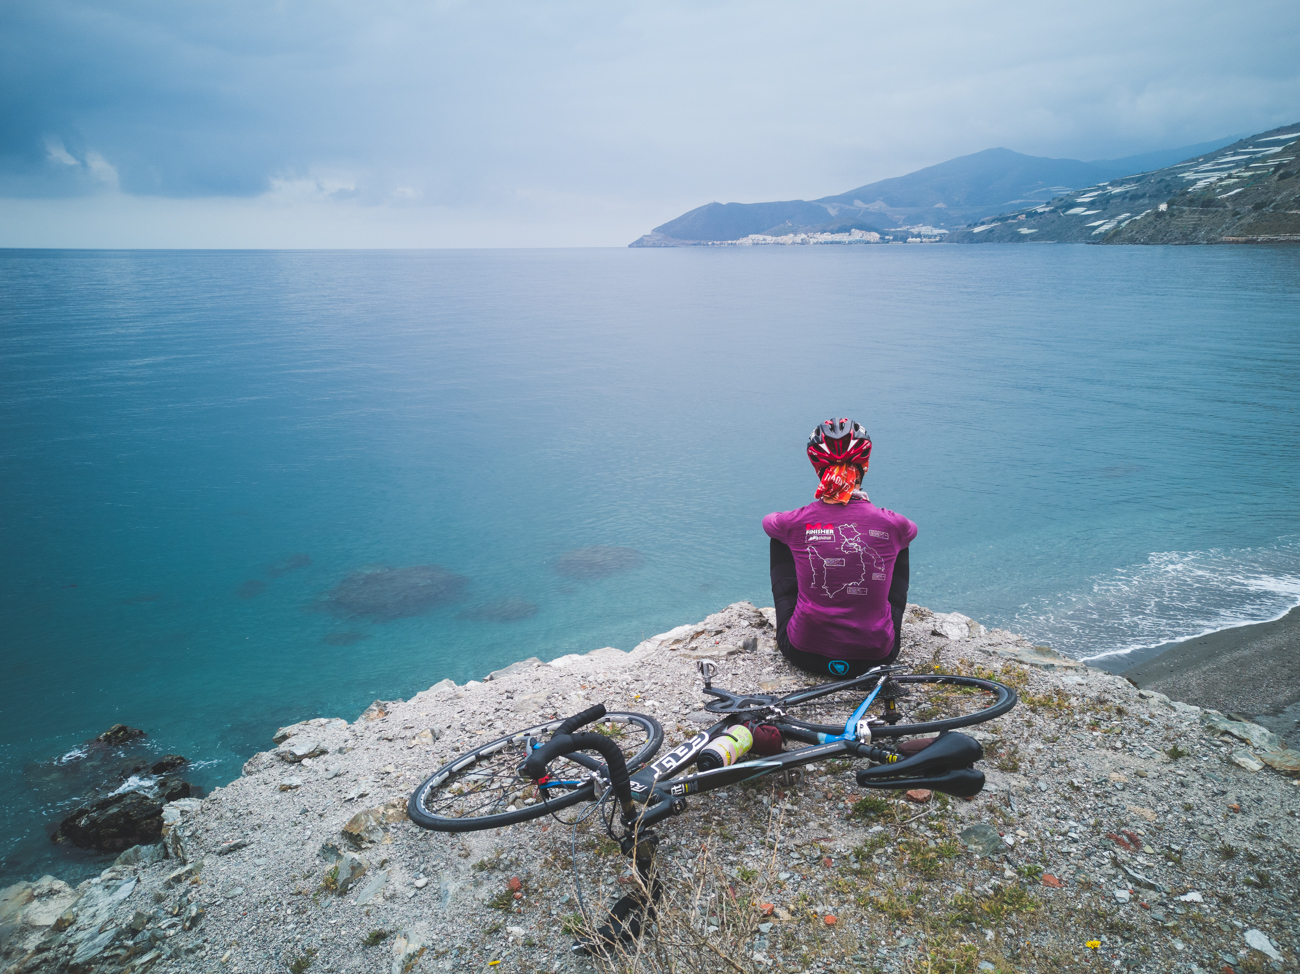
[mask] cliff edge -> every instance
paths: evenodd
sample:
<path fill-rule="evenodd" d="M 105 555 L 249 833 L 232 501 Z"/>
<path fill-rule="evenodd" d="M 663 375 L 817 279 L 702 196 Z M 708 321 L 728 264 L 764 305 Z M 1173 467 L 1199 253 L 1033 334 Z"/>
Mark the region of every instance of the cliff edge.
<path fill-rule="evenodd" d="M 1261 727 L 1169 699 L 957 615 L 908 607 L 902 659 L 918 670 L 989 674 L 1018 688 L 1022 701 L 1009 715 L 973 729 L 986 751 L 987 788 L 970 802 L 922 793 L 862 792 L 846 761 L 810 766 L 802 773 L 691 799 L 687 814 L 663 823 L 659 867 L 669 891 L 641 955 L 601 964 L 612 969 L 770 971 L 1057 971 L 1079 967 L 1151 971 L 1294 970 L 1300 948 L 1300 802 L 1296 758 Z M 569 971 L 593 968 L 568 950 L 580 900 L 601 911 L 631 880 L 596 816 L 575 827 L 550 818 L 490 832 L 448 834 L 420 831 L 405 816 L 405 798 L 432 769 L 479 741 L 599 702 L 657 716 L 671 745 L 695 732 L 702 701 L 694 662 L 703 655 L 720 662 L 719 686 L 770 691 L 808 684 L 776 651 L 770 612 L 740 603 L 622 652 L 611 647 L 551 661 L 527 660 L 462 686 L 446 680 L 406 701 L 375 702 L 358 720 L 313 719 L 279 730 L 274 749 L 252 756 L 241 777 L 206 797 L 166 805 L 163 843 L 127 850 L 114 865 L 74 889 L 50 876 L 0 892 L 0 972 L 37 972 Z"/>

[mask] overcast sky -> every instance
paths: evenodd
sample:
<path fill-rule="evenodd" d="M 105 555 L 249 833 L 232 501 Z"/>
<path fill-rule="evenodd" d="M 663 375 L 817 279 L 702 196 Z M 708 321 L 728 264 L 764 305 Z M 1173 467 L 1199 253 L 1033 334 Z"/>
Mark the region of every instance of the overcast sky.
<path fill-rule="evenodd" d="M 997 145 L 1036 155 L 1093 159 L 1117 157 L 1300 122 L 1300 4 L 1293 0 L 1095 0 L 1089 3 L 977 2 L 577 2 L 250 0 L 0 0 L 0 246 L 422 246 L 621 245 L 686 210 L 707 202 L 814 198 Z"/>

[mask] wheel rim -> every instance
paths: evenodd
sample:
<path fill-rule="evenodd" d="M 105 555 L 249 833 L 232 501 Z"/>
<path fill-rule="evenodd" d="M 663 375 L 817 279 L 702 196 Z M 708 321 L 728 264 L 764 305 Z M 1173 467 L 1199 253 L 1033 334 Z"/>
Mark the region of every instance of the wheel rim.
<path fill-rule="evenodd" d="M 967 677 L 921 675 L 896 676 L 891 682 L 901 695 L 893 700 L 896 720 L 892 723 L 882 723 L 888 703 L 883 697 L 887 689 L 873 703 L 866 715 L 872 723 L 873 736 L 882 737 L 929 733 L 979 723 L 1005 713 L 1015 702 L 1015 692 L 994 682 Z M 806 725 L 826 733 L 843 733 L 845 722 L 868 693 L 860 690 L 838 692 L 789 706 L 786 720 L 797 726 Z"/>
<path fill-rule="evenodd" d="M 480 824 L 485 827 L 525 820 L 568 807 L 587 798 L 595 797 L 593 786 L 594 770 L 602 765 L 603 759 L 583 753 L 553 760 L 547 788 L 519 775 L 518 768 L 527 755 L 527 740 L 544 740 L 563 722 L 559 719 L 528 728 L 484 744 L 450 761 L 426 780 L 414 796 L 418 810 L 432 822 L 451 824 Z M 605 734 L 617 740 L 631 769 L 641 766 L 648 756 L 642 754 L 662 733 L 647 717 L 630 714 L 610 714 L 583 730 Z"/>

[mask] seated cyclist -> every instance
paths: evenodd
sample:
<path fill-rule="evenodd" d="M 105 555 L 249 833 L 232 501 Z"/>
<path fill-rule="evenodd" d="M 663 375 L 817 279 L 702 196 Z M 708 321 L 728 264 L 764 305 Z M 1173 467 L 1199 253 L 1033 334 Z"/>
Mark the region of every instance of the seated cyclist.
<path fill-rule="evenodd" d="M 869 462 L 872 443 L 863 426 L 846 418 L 824 421 L 809 437 L 807 454 L 821 480 L 813 502 L 797 510 L 768 514 L 762 526 L 771 539 L 771 575 L 780 652 L 796 667 L 820 675 L 851 677 L 898 658 L 909 577 L 908 547 L 919 531 L 907 517 L 873 505 L 860 487 Z"/>

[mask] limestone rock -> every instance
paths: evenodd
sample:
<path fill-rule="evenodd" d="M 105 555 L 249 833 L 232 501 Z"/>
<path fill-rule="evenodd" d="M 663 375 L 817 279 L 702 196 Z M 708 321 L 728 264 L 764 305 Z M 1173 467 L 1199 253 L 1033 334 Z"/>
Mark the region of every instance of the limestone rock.
<path fill-rule="evenodd" d="M 279 728 L 273 737 L 273 742 L 278 745 L 297 735 L 310 730 L 320 731 L 339 730 L 347 731 L 348 723 L 340 718 L 315 718 Z"/>
<path fill-rule="evenodd" d="M 1006 846 L 996 829 L 986 823 L 978 823 L 965 829 L 959 833 L 959 837 L 969 850 L 981 855 L 991 856 L 1006 852 Z"/>
<path fill-rule="evenodd" d="M 313 737 L 301 736 L 295 736 L 290 738 L 275 751 L 283 762 L 298 763 L 305 759 L 318 757 L 329 752 L 329 748 Z"/>
<path fill-rule="evenodd" d="M 541 709 L 547 704 L 547 694 L 542 693 L 527 694 L 517 695 L 510 704 L 512 710 L 519 713 L 531 713 Z"/>
<path fill-rule="evenodd" d="M 1265 750 L 1279 750 L 1285 748 L 1285 742 L 1275 734 L 1263 727 L 1254 723 L 1229 719 L 1220 712 L 1212 710 L 1204 710 L 1200 719 L 1204 726 L 1229 734 L 1257 748 Z"/>
<path fill-rule="evenodd" d="M 1032 646 L 1020 644 L 1003 644 L 980 647 L 984 652 L 1019 663 L 1049 670 L 1083 672 L 1086 668 L 1083 663 L 1067 658 L 1046 646 Z"/>
<path fill-rule="evenodd" d="M 505 676 L 522 673 L 545 664 L 537 657 L 531 657 L 524 660 L 513 663 L 501 669 L 493 671 L 483 678 L 486 683 Z"/>
<path fill-rule="evenodd" d="M 1258 759 L 1254 753 L 1247 749 L 1240 748 L 1233 751 L 1229 756 L 1230 761 L 1247 770 L 1254 772 L 1262 770 L 1264 766 L 1263 762 Z"/>
<path fill-rule="evenodd" d="M 413 931 L 403 930 L 397 934 L 392 946 L 392 964 L 391 971 L 395 974 L 402 974 L 413 969 L 428 948 Z"/>
<path fill-rule="evenodd" d="M 969 638 L 974 635 L 978 635 L 983 629 L 969 617 L 959 613 L 934 613 L 929 620 L 932 634 L 956 641 Z"/>
<path fill-rule="evenodd" d="M 349 891 L 364 877 L 368 870 L 368 864 L 366 860 L 351 853 L 345 853 L 340 856 L 336 869 L 335 880 L 337 887 L 337 892 L 341 895 Z"/>
<path fill-rule="evenodd" d="M 380 895 L 389 878 L 389 871 L 382 871 L 375 874 L 365 885 L 358 894 L 356 901 L 357 905 L 368 905 Z"/>
<path fill-rule="evenodd" d="M 1272 960 L 1279 963 L 1284 961 L 1284 957 L 1273 944 L 1268 936 L 1259 930 L 1253 928 L 1245 932 L 1243 938 L 1248 946 L 1265 954 Z"/>
<path fill-rule="evenodd" d="M 342 831 L 347 838 L 358 847 L 363 848 L 384 841 L 387 826 L 407 818 L 405 799 L 398 799 L 384 805 L 364 810 L 355 814 L 343 827 Z"/>
<path fill-rule="evenodd" d="M 412 737 L 408 742 L 408 747 L 426 746 L 430 746 L 441 737 L 441 731 L 435 728 L 425 728 Z"/>
<path fill-rule="evenodd" d="M 162 842 L 145 845 L 134 845 L 120 854 L 114 862 L 114 866 L 150 865 L 165 859 L 167 855 L 165 847 Z"/>

